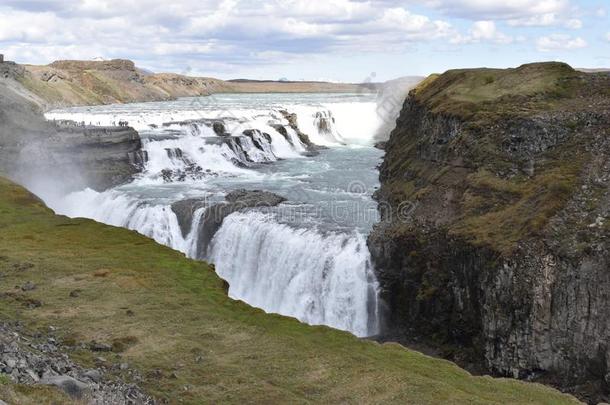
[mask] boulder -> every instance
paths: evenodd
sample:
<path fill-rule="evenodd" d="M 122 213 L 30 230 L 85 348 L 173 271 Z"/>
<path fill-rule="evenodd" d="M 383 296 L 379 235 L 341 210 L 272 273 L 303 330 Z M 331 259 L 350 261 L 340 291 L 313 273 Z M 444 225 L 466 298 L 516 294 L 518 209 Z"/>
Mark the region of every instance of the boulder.
<path fill-rule="evenodd" d="M 36 289 L 37 288 L 36 284 L 35 284 L 30 281 L 27 281 L 21 288 L 21 290 L 25 292 L 26 291 L 31 291 Z"/>
<path fill-rule="evenodd" d="M 94 341 L 90 343 L 90 350 L 100 352 L 108 352 L 112 351 L 112 346 L 108 344 L 96 342 Z"/>
<path fill-rule="evenodd" d="M 213 121 L 212 127 L 215 133 L 219 136 L 226 136 L 227 134 L 226 129 L 224 123 L 219 121 L 215 121 L 214 123 Z"/>
<path fill-rule="evenodd" d="M 94 369 L 90 369 L 92 370 L 87 370 L 82 376 L 94 382 L 99 383 L 102 379 L 102 375 L 99 370 Z"/>
<path fill-rule="evenodd" d="M 208 204 L 205 199 L 188 199 L 176 202 L 171 205 L 171 209 L 175 214 L 177 218 L 182 234 L 185 237 L 190 233 L 195 212 L 201 208 L 206 207 Z"/>
<path fill-rule="evenodd" d="M 381 150 L 385 150 L 387 143 L 386 141 L 379 141 L 381 142 L 376 142 L 374 145 L 374 147 Z"/>
<path fill-rule="evenodd" d="M 225 198 L 228 202 L 236 204 L 241 204 L 247 207 L 257 207 L 266 206 L 264 207 L 276 206 L 285 201 L 286 201 L 286 198 L 270 192 L 258 190 L 251 191 L 243 189 L 235 190 L 227 194 Z"/>
<path fill-rule="evenodd" d="M 81 399 L 84 395 L 89 389 L 88 385 L 67 375 L 58 376 L 46 377 L 40 380 L 39 383 L 45 385 L 51 385 L 56 387 L 60 389 L 73 398 L 77 399 Z"/>

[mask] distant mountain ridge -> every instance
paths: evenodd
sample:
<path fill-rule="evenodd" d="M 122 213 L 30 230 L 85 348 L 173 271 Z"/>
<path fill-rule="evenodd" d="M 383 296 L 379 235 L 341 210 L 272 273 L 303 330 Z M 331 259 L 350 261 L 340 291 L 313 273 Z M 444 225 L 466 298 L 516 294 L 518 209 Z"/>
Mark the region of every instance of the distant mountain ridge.
<path fill-rule="evenodd" d="M 204 96 L 217 93 L 260 93 L 264 92 L 287 93 L 327 92 L 331 93 L 368 92 L 374 91 L 376 86 L 355 84 L 315 82 L 275 81 L 264 81 L 241 79 L 229 81 L 206 77 L 195 77 L 172 73 L 154 73 L 138 68 L 133 61 L 124 59 L 96 61 L 62 60 L 53 62 L 48 65 L 15 65 L 10 74 L 30 92 L 37 96 L 43 109 L 82 105 L 91 105 L 138 102 L 161 101 L 184 97 Z"/>

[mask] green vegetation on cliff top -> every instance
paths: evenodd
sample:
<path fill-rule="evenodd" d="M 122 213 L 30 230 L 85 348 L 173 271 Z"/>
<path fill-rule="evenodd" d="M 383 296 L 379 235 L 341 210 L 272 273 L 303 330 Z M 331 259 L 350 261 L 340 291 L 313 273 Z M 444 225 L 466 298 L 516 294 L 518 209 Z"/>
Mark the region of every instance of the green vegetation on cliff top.
<path fill-rule="evenodd" d="M 142 385 L 149 393 L 172 402 L 197 403 L 271 403 L 275 402 L 374 403 L 554 404 L 575 403 L 574 399 L 543 386 L 511 380 L 474 377 L 449 362 L 434 359 L 393 344 L 383 345 L 328 328 L 307 326 L 289 318 L 264 313 L 227 297 L 224 284 L 209 265 L 191 260 L 136 233 L 82 219 L 71 219 L 55 215 L 26 190 L 0 178 L 0 316 L 4 319 L 20 319 L 32 330 L 46 330 L 51 325 L 55 326 L 64 341 L 74 343 L 95 341 L 113 344 L 117 351 L 106 357 L 109 362 L 126 362 L 141 370 L 144 380 Z M 2 380 L 0 398 L 18 398 L 22 402 L 37 403 L 45 391 L 14 385 Z M 96 354 L 83 349 L 75 350 L 70 356 L 86 366 L 93 364 Z M 16 288 L 29 280 L 39 286 L 29 293 Z M 41 300 L 42 306 L 33 309 L 23 305 L 32 299 Z M 80 290 L 79 297 L 69 297 L 73 290 Z"/>
<path fill-rule="evenodd" d="M 424 111 L 403 111 L 402 126 L 400 121 L 387 150 L 385 179 L 382 188 L 385 198 L 394 204 L 407 200 L 439 208 L 422 213 L 426 220 L 441 224 L 453 235 L 464 238 L 478 245 L 485 245 L 503 254 L 510 254 L 521 240 L 542 235 L 550 219 L 557 215 L 580 188 L 585 170 L 591 159 L 591 151 L 586 148 L 594 137 L 608 132 L 604 122 L 610 103 L 610 79 L 607 75 L 579 73 L 564 63 L 550 62 L 525 65 L 512 69 L 476 69 L 454 70 L 428 77 L 411 92 L 411 97 Z M 397 232 L 412 232 L 410 226 L 395 226 Z M 442 125 L 451 121 L 457 130 L 453 133 Z M 447 136 L 446 142 L 437 140 Z"/>
<path fill-rule="evenodd" d="M 532 109 L 532 102 L 536 103 L 536 109 L 540 108 L 539 101 L 551 102 L 555 99 L 571 95 L 578 78 L 583 74 L 576 71 L 566 64 L 557 62 L 528 64 L 512 69 L 470 69 L 450 70 L 441 75 L 431 75 L 416 87 L 413 93 L 418 100 L 436 112 L 446 113 L 465 117 L 469 117 L 475 113 L 484 111 L 496 113 L 515 112 L 523 112 Z M 542 96 L 537 98 L 531 96 Z"/>

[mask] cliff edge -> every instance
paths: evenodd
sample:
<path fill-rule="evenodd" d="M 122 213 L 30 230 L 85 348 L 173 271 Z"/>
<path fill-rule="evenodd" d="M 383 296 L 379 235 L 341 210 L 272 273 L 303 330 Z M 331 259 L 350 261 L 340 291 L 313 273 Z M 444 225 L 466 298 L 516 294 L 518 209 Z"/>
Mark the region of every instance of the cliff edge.
<path fill-rule="evenodd" d="M 34 94 L 27 91 L 16 80 L 0 78 L 0 171 L 21 183 L 37 189 L 43 187 L 65 192 L 86 187 L 102 190 L 129 181 L 140 169 L 139 165 L 143 162 L 141 155 L 141 141 L 138 133 L 130 127 L 88 127 L 50 122 L 45 120 L 41 108 L 41 100 Z M 56 189 L 60 184 L 64 189 Z"/>
<path fill-rule="evenodd" d="M 368 239 L 387 307 L 384 338 L 427 345 L 461 364 L 503 375 L 548 382 L 593 403 L 607 401 L 610 387 L 610 277 L 608 237 L 610 233 L 610 75 L 579 72 L 562 63 L 539 63 L 506 70 L 486 69 L 454 70 L 427 78 L 408 96 L 386 147 L 387 153 L 380 172 L 382 185 L 377 194 L 382 219 Z"/>

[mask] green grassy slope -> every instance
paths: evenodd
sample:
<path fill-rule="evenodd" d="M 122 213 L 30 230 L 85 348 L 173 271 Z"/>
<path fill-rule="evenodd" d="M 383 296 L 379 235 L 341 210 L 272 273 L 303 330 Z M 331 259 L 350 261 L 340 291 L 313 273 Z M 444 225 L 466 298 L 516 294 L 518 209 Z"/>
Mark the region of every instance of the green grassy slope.
<path fill-rule="evenodd" d="M 105 356 L 109 362 L 126 362 L 142 371 L 145 377 L 142 386 L 152 394 L 171 402 L 198 403 L 224 403 L 321 402 L 366 403 L 569 404 L 577 401 L 546 387 L 517 381 L 472 376 L 451 363 L 431 358 L 395 345 L 382 345 L 325 327 L 311 327 L 285 317 L 266 314 L 227 297 L 224 284 L 207 264 L 186 259 L 183 255 L 128 230 L 111 227 L 83 219 L 70 219 L 55 215 L 36 198 L 20 187 L 0 177 L 0 315 L 4 319 L 20 319 L 33 330 L 55 326 L 66 342 L 113 342 L 116 352 Z M 87 366 L 99 355 L 83 349 L 76 349 L 70 356 Z M 38 284 L 36 291 L 24 292 L 15 287 L 29 281 Z M 17 389 L 0 377 L 0 394 Z M 42 306 L 30 310 L 24 303 L 29 299 L 41 300 Z M 76 298 L 70 297 L 70 292 L 79 289 L 81 294 Z M 30 394 L 21 389 L 22 402 Z M 35 390 L 30 395 L 40 395 L 41 391 Z"/>

